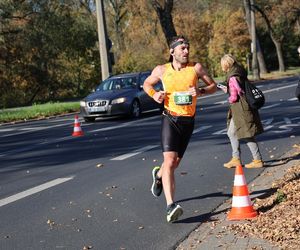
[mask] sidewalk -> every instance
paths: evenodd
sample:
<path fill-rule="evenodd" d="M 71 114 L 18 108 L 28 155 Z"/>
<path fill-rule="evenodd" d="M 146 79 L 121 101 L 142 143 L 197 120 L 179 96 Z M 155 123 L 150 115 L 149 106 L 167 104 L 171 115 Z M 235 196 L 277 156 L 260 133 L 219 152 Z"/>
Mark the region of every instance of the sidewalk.
<path fill-rule="evenodd" d="M 214 215 L 208 221 L 203 223 L 196 229 L 182 242 L 177 246 L 176 250 L 188 250 L 192 249 L 201 250 L 222 249 L 235 250 L 263 249 L 267 250 L 280 249 L 279 247 L 272 245 L 272 243 L 258 237 L 242 236 L 225 228 L 231 224 L 243 223 L 246 221 L 227 221 L 227 213 L 231 208 L 231 198 L 214 211 Z M 267 163 L 269 167 L 264 170 L 255 180 L 247 184 L 250 194 L 255 192 L 257 194 L 250 196 L 252 201 L 257 197 L 262 196 L 267 194 L 265 190 L 270 190 L 273 182 L 283 177 L 287 170 L 293 166 L 298 165 L 300 169 L 300 160 L 299 156 L 300 152 L 300 148 L 293 148 L 279 159 L 270 161 Z M 285 158 L 285 161 L 281 160 Z M 299 244 L 299 250 L 300 248 L 300 242 Z"/>

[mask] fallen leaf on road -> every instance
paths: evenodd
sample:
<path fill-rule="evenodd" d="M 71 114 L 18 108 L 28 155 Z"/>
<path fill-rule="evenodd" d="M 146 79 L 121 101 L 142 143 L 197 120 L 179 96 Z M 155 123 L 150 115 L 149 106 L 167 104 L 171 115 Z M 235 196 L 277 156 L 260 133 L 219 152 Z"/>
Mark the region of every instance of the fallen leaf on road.
<path fill-rule="evenodd" d="M 85 246 L 84 245 L 83 250 L 88 250 L 93 248 L 93 246 Z"/>
<path fill-rule="evenodd" d="M 55 222 L 49 219 L 48 218 L 47 223 L 48 225 L 52 226 L 56 223 Z"/>

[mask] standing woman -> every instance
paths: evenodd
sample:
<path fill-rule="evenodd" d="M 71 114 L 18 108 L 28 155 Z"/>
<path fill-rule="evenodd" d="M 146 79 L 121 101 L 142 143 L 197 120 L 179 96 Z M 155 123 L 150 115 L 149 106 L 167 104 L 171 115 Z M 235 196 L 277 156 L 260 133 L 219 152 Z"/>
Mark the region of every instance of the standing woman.
<path fill-rule="evenodd" d="M 230 140 L 232 151 L 232 159 L 228 162 L 224 164 L 224 167 L 231 168 L 241 165 L 241 161 L 240 140 L 243 139 L 247 144 L 251 152 L 253 161 L 249 164 L 245 164 L 245 168 L 260 168 L 264 165 L 255 136 L 263 132 L 263 128 L 258 111 L 258 110 L 251 109 L 246 100 L 243 89 L 244 89 L 245 81 L 248 81 L 246 71 L 236 60 L 231 54 L 225 54 L 221 60 L 221 66 L 223 71 L 226 72 L 226 87 L 223 91 L 229 93 L 229 102 L 230 104 L 227 116 L 227 134 Z"/>

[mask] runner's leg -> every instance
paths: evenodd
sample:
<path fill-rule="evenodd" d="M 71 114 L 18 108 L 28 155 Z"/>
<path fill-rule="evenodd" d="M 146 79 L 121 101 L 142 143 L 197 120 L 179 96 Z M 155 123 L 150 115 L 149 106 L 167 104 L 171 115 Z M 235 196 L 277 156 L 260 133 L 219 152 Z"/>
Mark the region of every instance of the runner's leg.
<path fill-rule="evenodd" d="M 175 177 L 174 173 L 179 164 L 181 159 L 177 157 L 177 152 L 163 152 L 164 160 L 162 167 L 158 173 L 159 178 L 161 173 L 161 175 L 163 184 L 163 188 L 166 200 L 167 205 L 171 205 L 174 201 L 175 187 Z"/>

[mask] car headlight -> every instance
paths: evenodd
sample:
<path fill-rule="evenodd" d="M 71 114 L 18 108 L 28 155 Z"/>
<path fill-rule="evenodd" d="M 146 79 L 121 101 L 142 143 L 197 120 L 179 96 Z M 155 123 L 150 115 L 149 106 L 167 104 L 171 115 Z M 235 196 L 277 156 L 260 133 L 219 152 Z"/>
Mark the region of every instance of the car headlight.
<path fill-rule="evenodd" d="M 84 101 L 80 101 L 80 105 L 81 107 L 85 107 L 86 106 L 86 102 Z"/>
<path fill-rule="evenodd" d="M 119 98 L 112 100 L 111 104 L 117 104 L 124 103 L 126 100 L 126 98 L 122 97 L 123 98 Z"/>

